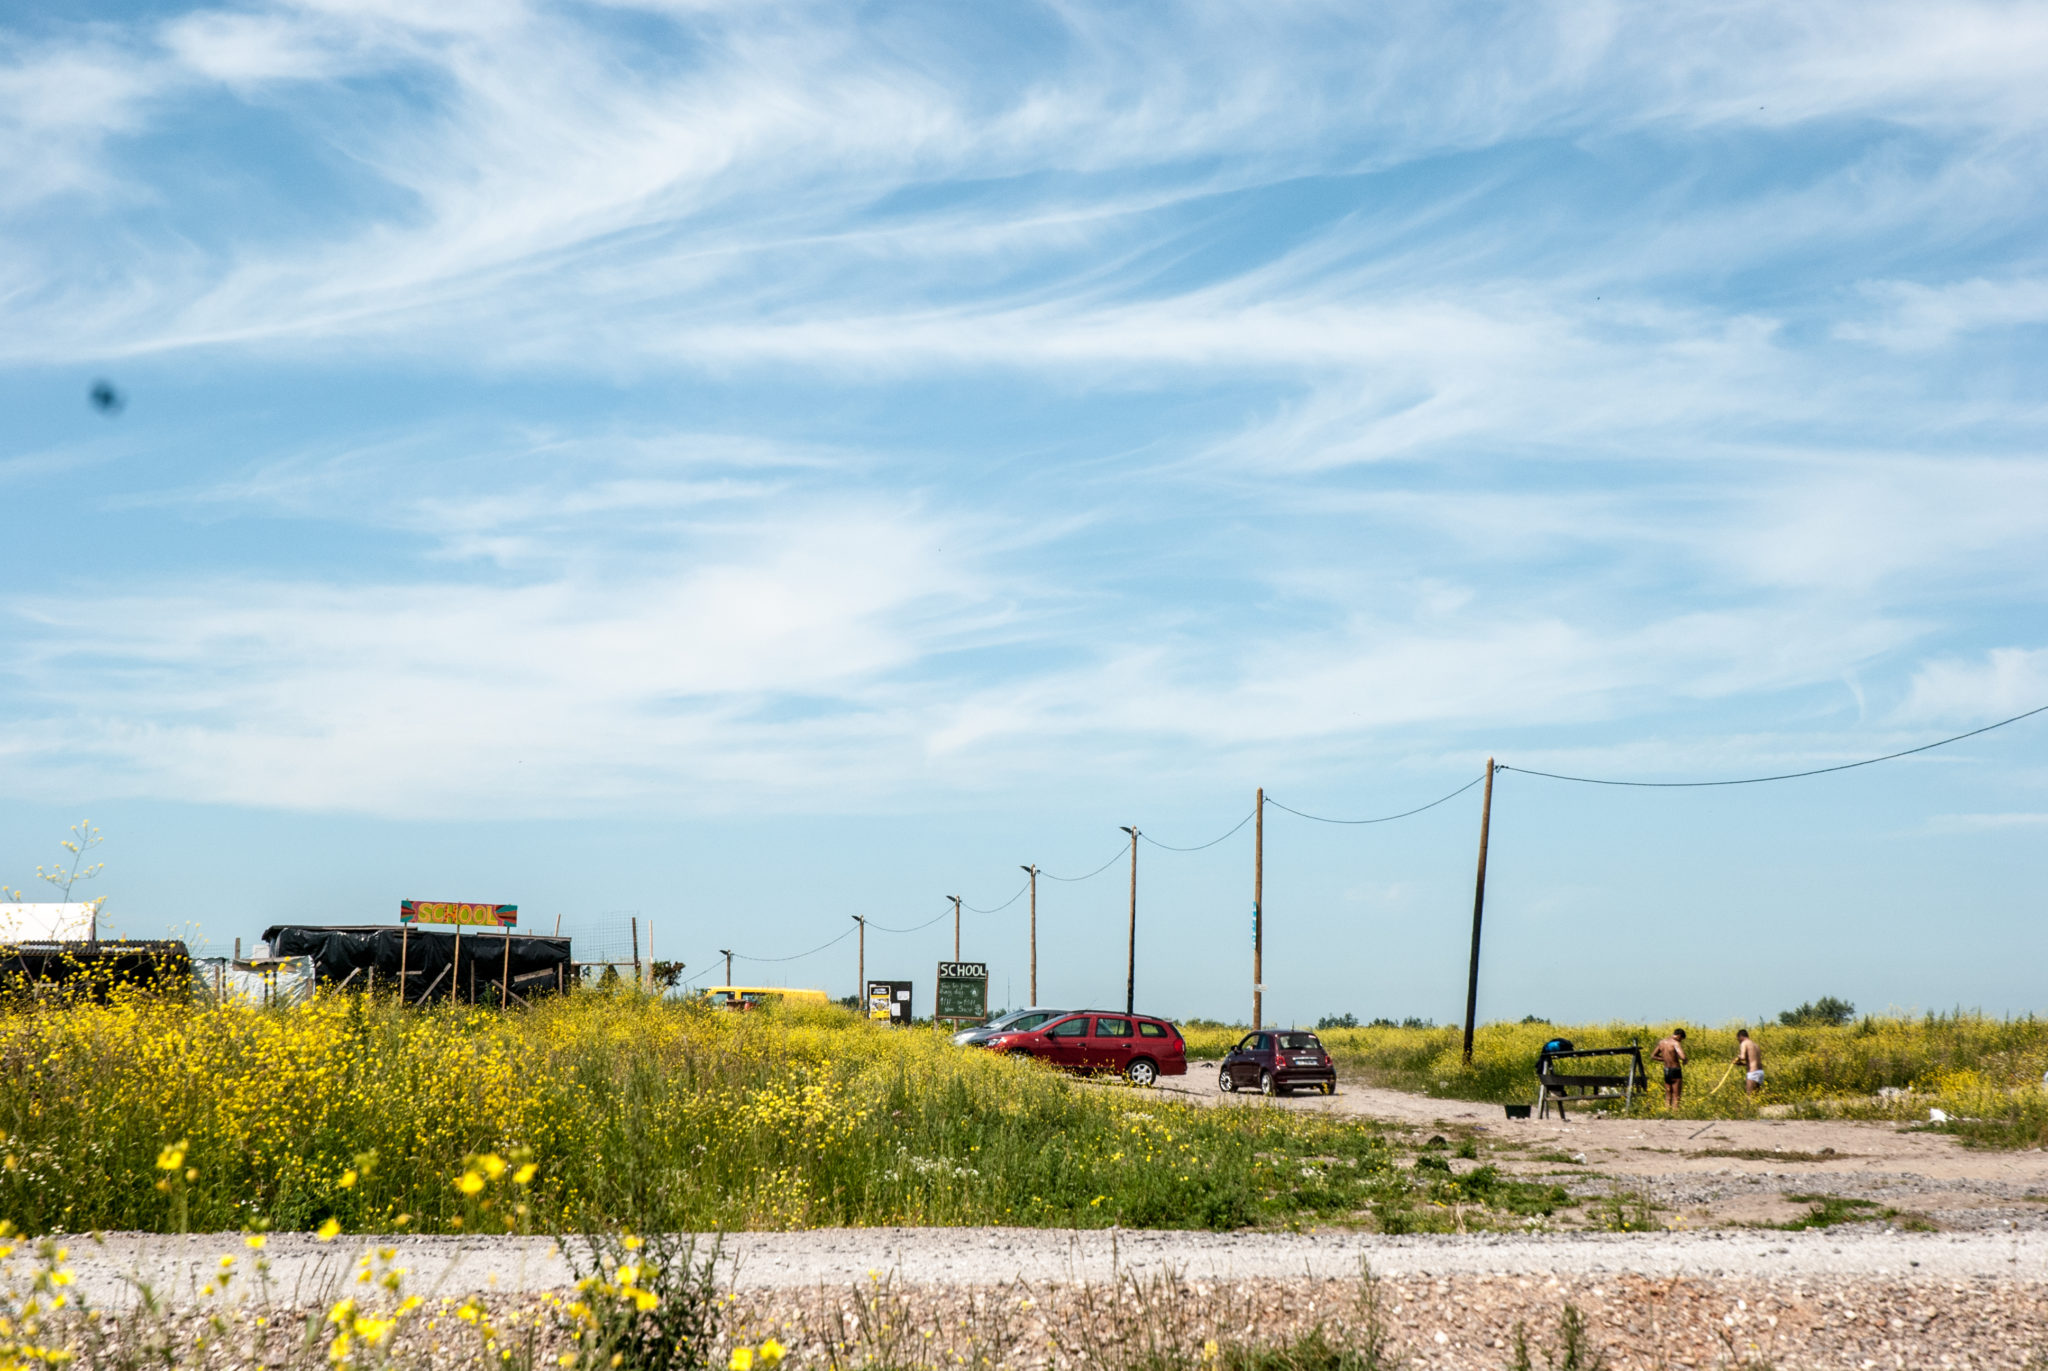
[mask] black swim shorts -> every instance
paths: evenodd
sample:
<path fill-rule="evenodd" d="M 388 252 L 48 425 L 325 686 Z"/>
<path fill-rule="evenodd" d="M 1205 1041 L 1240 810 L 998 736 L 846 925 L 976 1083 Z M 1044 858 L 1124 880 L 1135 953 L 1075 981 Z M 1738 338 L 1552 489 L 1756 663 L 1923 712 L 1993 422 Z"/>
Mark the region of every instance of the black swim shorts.
<path fill-rule="evenodd" d="M 1668 1085 L 1682 1082 L 1683 1076 L 1683 1069 L 1679 1067 L 1666 1067 L 1664 1073 L 1664 1083 Z"/>

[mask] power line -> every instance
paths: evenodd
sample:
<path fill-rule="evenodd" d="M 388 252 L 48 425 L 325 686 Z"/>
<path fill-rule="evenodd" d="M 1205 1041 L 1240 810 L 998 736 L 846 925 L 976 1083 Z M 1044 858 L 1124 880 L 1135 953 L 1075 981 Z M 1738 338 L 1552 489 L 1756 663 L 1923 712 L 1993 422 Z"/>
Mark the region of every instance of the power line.
<path fill-rule="evenodd" d="M 1116 853 L 1102 865 L 1085 875 L 1072 877 L 1062 877 L 1049 872 L 1041 871 L 1040 875 L 1052 880 L 1066 882 L 1078 882 L 1093 878 L 1122 860 L 1128 851 L 1128 847 L 1120 846 Z"/>
<path fill-rule="evenodd" d="M 1389 822 L 1418 814 L 1447 802 L 1470 789 L 1485 778 L 1481 774 L 1446 795 L 1421 806 L 1403 812 L 1373 818 L 1357 819 L 1341 819 L 1315 815 L 1298 810 L 1277 801 L 1270 796 L 1266 797 L 1266 803 L 1300 817 L 1323 823 L 1346 825 L 1368 825 Z"/>
<path fill-rule="evenodd" d="M 1546 772 L 1502 764 L 1499 769 L 1550 779 L 1587 784 L 1639 788 L 1693 788 L 1747 785 L 1803 778 L 1860 768 L 1928 751 L 1992 731 L 2048 711 L 2048 705 L 2043 705 L 1992 724 L 1905 750 L 1852 762 L 1790 773 L 1721 780 L 1679 781 L 1646 781 L 1594 778 Z"/>
<path fill-rule="evenodd" d="M 825 950 L 853 935 L 858 929 L 850 928 L 833 939 L 804 953 L 781 957 L 759 957 L 736 953 L 732 954 L 735 960 L 741 960 L 759 963 L 779 963 L 798 960 Z"/>
<path fill-rule="evenodd" d="M 1255 811 L 1249 812 L 1226 832 L 1218 837 L 1202 844 L 1189 847 L 1181 847 L 1162 843 L 1145 834 L 1139 834 L 1144 841 L 1162 849 L 1177 852 L 1193 852 L 1202 850 L 1220 843 L 1242 829 L 1252 818 Z"/>
<path fill-rule="evenodd" d="M 867 926 L 878 931 L 899 934 L 914 932 L 927 928 L 950 916 L 952 911 L 947 909 L 924 923 L 906 928 L 897 928 L 885 926 L 869 922 Z"/>
<path fill-rule="evenodd" d="M 1024 895 L 1029 885 L 1028 879 L 1011 898 L 997 906 L 985 909 L 969 905 L 963 906 L 970 912 L 974 912 L 978 914 L 992 914 L 1006 909 Z"/>

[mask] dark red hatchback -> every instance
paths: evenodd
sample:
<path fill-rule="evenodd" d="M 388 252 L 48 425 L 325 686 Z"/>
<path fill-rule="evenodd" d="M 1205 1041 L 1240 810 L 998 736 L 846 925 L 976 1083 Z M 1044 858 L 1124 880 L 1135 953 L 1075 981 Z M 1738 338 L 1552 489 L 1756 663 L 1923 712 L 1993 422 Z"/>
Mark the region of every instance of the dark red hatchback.
<path fill-rule="evenodd" d="M 1247 1035 L 1219 1064 L 1218 1088 L 1225 1092 L 1254 1088 L 1268 1095 L 1285 1094 L 1298 1087 L 1334 1094 L 1337 1076 L 1332 1060 L 1314 1033 L 1296 1030 L 1255 1032 Z"/>
<path fill-rule="evenodd" d="M 1069 1070 L 1121 1074 L 1138 1086 L 1151 1086 L 1161 1075 L 1184 1075 L 1187 1071 L 1185 1044 L 1176 1026 L 1165 1019 L 1098 1011 L 1083 1011 L 1057 1018 L 1031 1030 L 999 1034 L 982 1044 L 996 1052 L 1039 1059 Z"/>

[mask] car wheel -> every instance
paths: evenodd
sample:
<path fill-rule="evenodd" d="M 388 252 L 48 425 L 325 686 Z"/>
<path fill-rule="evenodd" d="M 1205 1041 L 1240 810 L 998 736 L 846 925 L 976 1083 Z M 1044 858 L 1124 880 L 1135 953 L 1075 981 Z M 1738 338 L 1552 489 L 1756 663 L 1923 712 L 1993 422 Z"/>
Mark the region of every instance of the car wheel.
<path fill-rule="evenodd" d="M 1217 1086 L 1220 1093 L 1235 1093 L 1237 1088 L 1234 1078 L 1226 1065 L 1219 1065 Z"/>
<path fill-rule="evenodd" d="M 1321 1092 L 1327 1096 L 1334 1096 L 1336 1088 L 1334 1081 L 1324 1083 Z"/>
<path fill-rule="evenodd" d="M 1126 1075 L 1133 1086 L 1148 1087 L 1155 1085 L 1159 1075 L 1157 1065 L 1148 1059 L 1140 1058 L 1131 1061 L 1126 1069 Z"/>
<path fill-rule="evenodd" d="M 1261 1071 L 1259 1081 L 1259 1089 L 1262 1094 L 1269 1097 L 1277 1096 L 1280 1091 L 1273 1075 L 1270 1071 Z"/>
<path fill-rule="evenodd" d="M 1015 1059 L 1030 1060 L 1032 1057 L 1032 1053 L 1028 1049 L 1022 1048 L 1012 1048 L 1005 1055 Z"/>

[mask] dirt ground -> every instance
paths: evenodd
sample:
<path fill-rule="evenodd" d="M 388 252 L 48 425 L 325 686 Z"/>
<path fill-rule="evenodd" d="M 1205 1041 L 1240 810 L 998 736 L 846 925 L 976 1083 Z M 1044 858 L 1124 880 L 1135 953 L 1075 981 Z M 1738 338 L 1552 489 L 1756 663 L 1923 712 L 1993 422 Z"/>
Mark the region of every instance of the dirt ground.
<path fill-rule="evenodd" d="M 1473 1135 L 1488 1161 L 1515 1175 L 1554 1177 L 1575 1194 L 1596 1195 L 1620 1190 L 1641 1195 L 1659 1209 L 1661 1220 L 1695 1228 L 1784 1222 L 1809 1210 L 1787 1196 L 1829 1194 L 1899 1211 L 1893 1222 L 1952 1231 L 2048 1231 L 2048 1152 L 1969 1149 L 1950 1135 L 1907 1131 L 1897 1124 L 1769 1119 L 1718 1121 L 1594 1117 L 1582 1110 L 1568 1120 L 1507 1120 L 1501 1107 L 1342 1083 L 1334 1096 L 1307 1095 L 1277 1098 L 1218 1092 L 1213 1063 L 1190 1063 L 1188 1076 L 1163 1080 L 1161 1090 L 1198 1103 L 1375 1118 L 1454 1140 Z"/>

